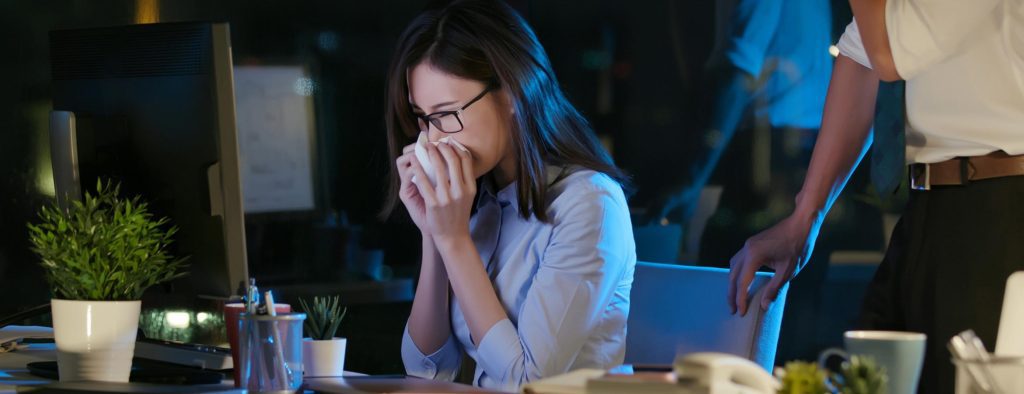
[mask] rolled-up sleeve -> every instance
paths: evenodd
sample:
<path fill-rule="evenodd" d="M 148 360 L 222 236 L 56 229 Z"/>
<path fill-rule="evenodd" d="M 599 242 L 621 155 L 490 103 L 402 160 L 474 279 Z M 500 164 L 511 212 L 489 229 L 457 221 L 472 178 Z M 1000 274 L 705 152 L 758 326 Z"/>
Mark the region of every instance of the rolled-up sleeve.
<path fill-rule="evenodd" d="M 841 54 L 853 60 L 864 67 L 872 68 L 870 61 L 864 48 L 857 24 L 855 18 L 847 26 L 837 45 L 837 48 Z"/>
<path fill-rule="evenodd" d="M 597 189 L 580 192 L 568 200 L 556 202 L 561 209 L 552 216 L 553 229 L 551 237 L 521 308 L 517 326 L 507 319 L 500 321 L 489 329 L 478 345 L 478 362 L 487 376 L 502 383 L 505 388 L 513 389 L 530 381 L 567 372 L 580 353 L 589 335 L 601 321 L 614 299 L 615 291 L 625 273 L 636 261 L 627 206 L 620 190 Z M 623 338 L 625 334 L 625 312 L 620 316 Z"/>
<path fill-rule="evenodd" d="M 910 79 L 922 70 L 962 50 L 964 45 L 969 45 L 972 35 L 983 31 L 985 27 L 997 28 L 1001 22 L 1004 0 L 887 0 L 885 13 L 886 31 L 890 45 L 893 61 L 898 72 L 903 79 Z"/>
<path fill-rule="evenodd" d="M 454 381 L 459 371 L 461 362 L 462 352 L 454 335 L 450 335 L 445 344 L 439 349 L 430 355 L 424 355 L 413 341 L 408 331 L 408 325 L 406 325 L 402 339 L 401 354 L 407 375 L 423 378 L 447 381 Z"/>

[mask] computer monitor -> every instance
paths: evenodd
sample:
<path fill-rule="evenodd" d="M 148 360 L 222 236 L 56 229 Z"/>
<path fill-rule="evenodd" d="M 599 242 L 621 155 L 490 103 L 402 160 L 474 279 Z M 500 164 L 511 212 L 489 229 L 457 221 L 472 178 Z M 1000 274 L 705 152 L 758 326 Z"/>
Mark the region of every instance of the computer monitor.
<path fill-rule="evenodd" d="M 198 298 L 226 299 L 237 292 L 248 276 L 233 87 L 232 63 L 229 30 L 227 23 L 162 23 L 129 26 L 51 31 L 50 36 L 54 111 L 51 115 L 51 146 L 55 185 L 58 197 L 80 198 L 81 190 L 93 190 L 98 178 L 120 182 L 124 196 L 140 195 L 148 204 L 155 215 L 167 217 L 179 229 L 170 250 L 174 256 L 189 256 L 189 275 L 170 284 L 151 288 L 144 297 L 143 306 L 189 307 Z"/>

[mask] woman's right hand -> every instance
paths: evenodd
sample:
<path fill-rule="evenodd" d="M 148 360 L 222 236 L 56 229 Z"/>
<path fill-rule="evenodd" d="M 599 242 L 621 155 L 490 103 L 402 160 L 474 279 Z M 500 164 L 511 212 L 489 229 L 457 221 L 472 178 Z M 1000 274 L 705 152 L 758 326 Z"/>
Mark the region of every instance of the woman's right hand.
<path fill-rule="evenodd" d="M 417 160 L 414 151 L 415 143 L 403 147 L 403 154 L 396 159 L 396 163 L 400 179 L 400 186 L 399 195 L 400 199 L 407 210 L 414 223 L 420 230 L 424 238 L 431 236 L 426 220 L 426 205 L 415 184 L 412 180 L 413 174 L 412 165 L 412 161 Z"/>

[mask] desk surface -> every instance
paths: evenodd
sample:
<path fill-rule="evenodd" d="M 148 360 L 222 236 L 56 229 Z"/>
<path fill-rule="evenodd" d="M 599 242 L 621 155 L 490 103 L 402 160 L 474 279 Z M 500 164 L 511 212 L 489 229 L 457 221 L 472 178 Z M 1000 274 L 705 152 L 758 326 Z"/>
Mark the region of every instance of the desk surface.
<path fill-rule="evenodd" d="M 15 392 L 17 386 L 32 385 L 38 385 L 51 383 L 53 381 L 31 375 L 27 370 L 26 365 L 31 362 L 46 361 L 51 361 L 55 360 L 55 352 L 52 344 L 33 344 L 25 348 L 14 352 L 4 353 L 0 353 L 0 393 L 11 393 Z"/>
<path fill-rule="evenodd" d="M 386 392 L 480 393 L 497 393 L 467 385 L 414 378 L 390 378 L 367 376 L 356 373 L 346 372 L 346 377 L 328 378 L 306 378 L 305 385 L 310 390 L 331 393 L 356 393 L 360 394 Z M 27 347 L 14 352 L 0 354 L 0 393 L 15 393 L 19 386 L 38 386 L 56 383 L 51 380 L 31 375 L 26 368 L 27 363 L 42 361 L 55 361 L 56 355 L 53 344 L 32 344 Z M 80 390 L 102 390 L 108 392 L 243 392 L 235 389 L 228 378 L 223 384 L 184 386 L 129 383 L 123 384 L 110 384 L 79 382 L 61 383 L 59 388 L 72 392 Z"/>
<path fill-rule="evenodd" d="M 20 386 L 23 391 L 29 386 L 55 385 L 55 381 L 30 374 L 26 366 L 29 362 L 52 361 L 56 360 L 55 344 L 49 343 L 40 344 L 31 344 L 26 347 L 13 352 L 5 353 L 0 353 L 0 393 L 15 393 Z M 79 391 L 132 392 L 170 393 L 219 392 L 244 392 L 234 389 L 232 379 L 227 379 L 221 384 L 184 386 L 176 385 L 163 385 L 131 383 L 64 382 L 53 388 L 72 392 Z"/>
<path fill-rule="evenodd" d="M 313 378 L 304 379 L 306 388 L 315 392 L 364 394 L 369 393 L 478 393 L 497 394 L 501 392 L 490 391 L 476 387 L 462 384 L 429 380 L 412 377 L 398 378 L 376 378 L 372 376 L 362 376 L 360 377 Z"/>

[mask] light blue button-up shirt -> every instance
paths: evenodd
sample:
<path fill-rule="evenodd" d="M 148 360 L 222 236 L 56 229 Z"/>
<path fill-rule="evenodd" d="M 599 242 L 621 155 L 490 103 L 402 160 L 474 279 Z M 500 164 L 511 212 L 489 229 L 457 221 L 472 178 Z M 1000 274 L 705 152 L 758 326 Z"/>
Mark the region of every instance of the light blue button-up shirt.
<path fill-rule="evenodd" d="M 493 326 L 476 345 L 471 341 L 469 328 L 454 296 L 450 306 L 453 333 L 442 347 L 431 355 L 423 355 L 405 330 L 402 345 L 402 356 L 408 375 L 450 381 L 459 373 L 463 350 L 477 362 L 473 383 L 481 387 L 511 391 L 530 381 L 582 368 L 610 368 L 622 363 L 624 357 L 629 298 L 636 257 L 627 203 L 620 185 L 608 176 L 591 170 L 564 170 L 560 167 L 549 167 L 548 224 L 534 218 L 524 219 L 518 213 L 515 182 L 496 193 L 485 184 L 470 224 L 471 235 L 489 274 L 496 293 L 508 316 Z"/>

